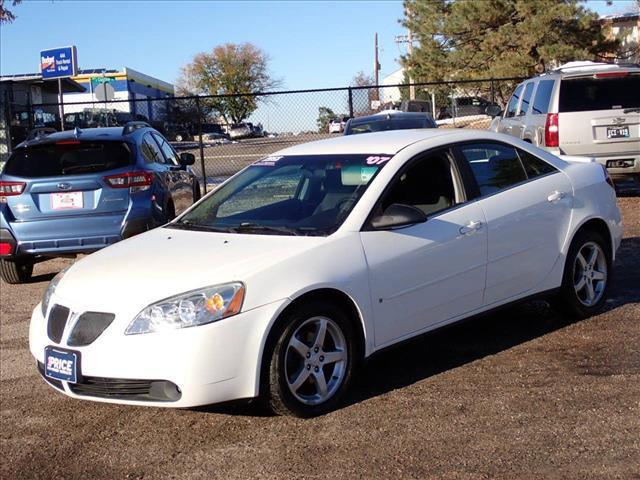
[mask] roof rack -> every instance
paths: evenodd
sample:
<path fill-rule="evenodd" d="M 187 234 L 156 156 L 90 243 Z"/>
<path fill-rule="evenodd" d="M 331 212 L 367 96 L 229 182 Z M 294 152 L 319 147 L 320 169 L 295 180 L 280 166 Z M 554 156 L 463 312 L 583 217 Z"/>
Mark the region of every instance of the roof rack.
<path fill-rule="evenodd" d="M 147 122 L 141 121 L 133 121 L 126 123 L 126 124 L 123 129 L 123 135 L 127 135 L 133 132 L 138 129 L 145 128 L 151 128 L 149 124 Z"/>

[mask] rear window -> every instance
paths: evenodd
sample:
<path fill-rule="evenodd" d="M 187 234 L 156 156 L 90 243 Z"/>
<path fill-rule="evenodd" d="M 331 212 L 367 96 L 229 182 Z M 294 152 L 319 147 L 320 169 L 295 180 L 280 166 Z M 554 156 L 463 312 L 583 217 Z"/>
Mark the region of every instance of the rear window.
<path fill-rule="evenodd" d="M 559 112 L 572 112 L 640 107 L 640 75 L 630 75 L 622 77 L 588 78 L 565 79 L 561 82 L 559 102 Z"/>
<path fill-rule="evenodd" d="M 431 128 L 436 125 L 428 118 L 418 118 L 416 119 L 393 119 L 375 120 L 365 123 L 352 124 L 349 134 L 355 134 L 375 132 L 390 130 Z"/>
<path fill-rule="evenodd" d="M 7 175 L 32 178 L 55 176 L 74 175 L 103 172 L 128 166 L 132 164 L 133 157 L 129 146 L 123 142 L 106 142 L 59 143 L 39 145 L 31 147 L 18 149 L 13 152 L 6 165 L 3 173 Z"/>

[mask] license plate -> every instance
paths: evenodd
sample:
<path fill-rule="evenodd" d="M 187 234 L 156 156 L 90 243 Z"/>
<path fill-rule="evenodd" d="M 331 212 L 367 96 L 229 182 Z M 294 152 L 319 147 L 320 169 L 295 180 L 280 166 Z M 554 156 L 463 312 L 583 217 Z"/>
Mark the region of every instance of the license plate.
<path fill-rule="evenodd" d="M 73 383 L 77 383 L 78 373 L 78 353 L 70 351 L 60 350 L 54 347 L 45 347 L 45 375 L 48 377 Z"/>
<path fill-rule="evenodd" d="M 629 127 L 608 127 L 607 130 L 607 138 L 611 139 L 614 138 L 625 138 L 630 137 Z"/>
<path fill-rule="evenodd" d="M 51 206 L 52 210 L 79 209 L 83 208 L 83 192 L 65 192 L 63 193 L 51 193 Z"/>

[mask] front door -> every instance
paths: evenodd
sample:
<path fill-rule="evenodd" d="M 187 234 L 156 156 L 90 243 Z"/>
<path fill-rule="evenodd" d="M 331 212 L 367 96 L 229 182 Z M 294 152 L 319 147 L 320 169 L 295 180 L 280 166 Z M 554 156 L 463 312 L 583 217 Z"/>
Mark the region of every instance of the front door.
<path fill-rule="evenodd" d="M 396 203 L 412 205 L 422 210 L 427 216 L 427 222 L 392 230 L 376 230 L 367 226 L 360 234 L 368 265 L 374 317 L 376 346 L 381 347 L 429 329 L 450 319 L 481 307 L 485 282 L 487 243 L 486 223 L 480 206 L 475 202 L 465 203 L 453 164 L 447 150 L 440 150 L 420 158 L 399 174 L 376 208 L 380 213 L 389 205 Z"/>

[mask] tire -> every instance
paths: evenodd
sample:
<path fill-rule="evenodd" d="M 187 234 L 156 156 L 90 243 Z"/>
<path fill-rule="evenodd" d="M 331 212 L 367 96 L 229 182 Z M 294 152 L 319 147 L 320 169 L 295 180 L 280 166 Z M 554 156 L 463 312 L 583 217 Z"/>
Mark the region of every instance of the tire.
<path fill-rule="evenodd" d="M 0 276 L 7 284 L 19 284 L 28 282 L 31 278 L 33 272 L 34 260 L 26 258 L 28 259 L 10 260 L 0 259 Z"/>
<path fill-rule="evenodd" d="M 330 304 L 317 301 L 313 301 L 301 306 L 287 315 L 275 338 L 275 343 L 270 350 L 268 360 L 264 367 L 268 369 L 268 386 L 266 394 L 267 405 L 274 414 L 302 417 L 312 417 L 328 412 L 336 406 L 349 385 L 354 373 L 357 355 L 357 344 L 353 326 L 343 311 Z M 324 341 L 318 341 L 319 326 L 324 326 Z M 317 384 L 318 379 L 325 381 Z"/>
<path fill-rule="evenodd" d="M 579 233 L 574 239 L 567 255 L 561 288 L 557 295 L 552 299 L 552 305 L 559 311 L 574 319 L 583 319 L 597 314 L 606 300 L 612 272 L 611 253 L 607 243 L 601 234 L 594 231 L 586 230 Z"/>

